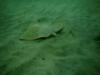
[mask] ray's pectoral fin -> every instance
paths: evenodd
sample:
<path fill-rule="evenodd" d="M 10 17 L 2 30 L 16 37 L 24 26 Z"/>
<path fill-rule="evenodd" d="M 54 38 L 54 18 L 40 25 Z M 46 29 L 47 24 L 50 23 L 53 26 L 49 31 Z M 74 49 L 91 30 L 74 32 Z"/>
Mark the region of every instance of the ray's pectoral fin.
<path fill-rule="evenodd" d="M 63 27 L 57 31 L 56 34 L 58 34 L 62 33 L 62 32 L 64 28 Z"/>
<path fill-rule="evenodd" d="M 51 34 L 54 36 L 58 35 L 54 32 L 54 33 Z"/>

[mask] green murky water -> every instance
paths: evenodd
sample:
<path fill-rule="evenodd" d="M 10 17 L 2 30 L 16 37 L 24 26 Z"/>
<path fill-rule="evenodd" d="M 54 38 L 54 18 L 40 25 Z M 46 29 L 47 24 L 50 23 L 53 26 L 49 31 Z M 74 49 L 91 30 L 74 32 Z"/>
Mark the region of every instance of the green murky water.
<path fill-rule="evenodd" d="M 98 42 L 94 40 L 96 37 L 100 35 L 100 1 L 98 0 L 0 0 L 0 75 L 99 75 L 100 73 L 100 50 L 99 46 L 100 46 Z M 49 27 L 50 23 L 55 22 L 55 21 L 57 17 L 64 19 L 65 26 L 62 32 L 57 34 L 57 36 L 44 39 L 39 39 L 30 41 L 20 40 L 20 38 L 30 25 L 34 25 L 37 22 L 39 22 L 41 28 L 43 24 L 47 24 Z"/>

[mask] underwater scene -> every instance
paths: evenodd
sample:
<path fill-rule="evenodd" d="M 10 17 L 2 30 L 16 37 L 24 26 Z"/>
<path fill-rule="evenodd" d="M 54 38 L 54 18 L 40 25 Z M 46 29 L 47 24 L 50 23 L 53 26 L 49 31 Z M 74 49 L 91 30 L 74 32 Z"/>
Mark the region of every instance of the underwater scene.
<path fill-rule="evenodd" d="M 0 0 L 0 75 L 100 75 L 100 0 Z"/>

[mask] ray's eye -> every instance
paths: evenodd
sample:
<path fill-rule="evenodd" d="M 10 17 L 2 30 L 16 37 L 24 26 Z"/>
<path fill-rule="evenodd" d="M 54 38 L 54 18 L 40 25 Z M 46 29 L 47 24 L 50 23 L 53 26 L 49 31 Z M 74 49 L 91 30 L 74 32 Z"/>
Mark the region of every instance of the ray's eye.
<path fill-rule="evenodd" d="M 44 22 L 48 20 L 47 18 L 43 17 L 38 19 L 37 18 L 37 22 Z"/>

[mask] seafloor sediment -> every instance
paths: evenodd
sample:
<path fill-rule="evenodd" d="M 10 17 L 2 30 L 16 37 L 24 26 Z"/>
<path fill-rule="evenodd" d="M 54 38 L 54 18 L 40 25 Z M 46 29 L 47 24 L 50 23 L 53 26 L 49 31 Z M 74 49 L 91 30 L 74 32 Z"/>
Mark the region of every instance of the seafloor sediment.
<path fill-rule="evenodd" d="M 100 39 L 97 37 L 100 36 L 100 1 L 98 0 L 0 0 L 0 75 L 100 75 L 100 42 L 99 44 Z M 64 22 L 64 28 L 58 33 L 56 32 L 58 31 L 52 31 L 48 32 L 48 28 L 43 30 L 42 28 L 43 33 L 38 33 L 40 35 L 46 32 L 48 33 L 45 33 L 49 35 L 56 33 L 58 34 L 56 36 L 51 37 L 47 37 L 47 35 L 42 36 L 46 39 L 41 38 L 34 40 L 32 35 L 34 35 L 33 33 L 41 31 L 37 29 L 28 31 L 27 36 L 26 34 L 27 37 L 32 39 L 33 40 L 22 40 L 21 37 L 26 31 L 29 27 L 29 26 L 33 26 L 37 23 L 38 23 L 41 30 L 43 24 L 47 25 L 49 29 L 51 24 L 53 24 L 53 22 L 58 22 L 60 21 L 56 21 L 57 19 L 58 18 L 64 21 L 61 22 L 63 24 Z M 37 33 L 35 34 L 37 37 Z M 97 40 L 94 39 L 98 38 Z"/>

